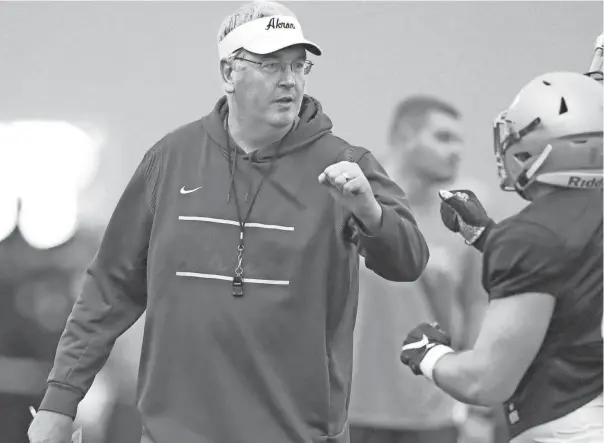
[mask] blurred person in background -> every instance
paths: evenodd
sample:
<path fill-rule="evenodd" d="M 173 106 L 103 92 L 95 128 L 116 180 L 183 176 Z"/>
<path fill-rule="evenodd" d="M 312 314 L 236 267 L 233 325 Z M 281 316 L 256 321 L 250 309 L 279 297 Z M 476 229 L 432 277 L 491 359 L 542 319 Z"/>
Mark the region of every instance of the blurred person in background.
<path fill-rule="evenodd" d="M 31 443 L 65 443 L 69 438 L 77 406 L 106 360 L 116 339 L 146 311 L 138 395 L 144 443 L 295 442 L 349 442 L 347 411 L 352 364 L 353 328 L 357 301 L 359 254 L 365 256 L 365 265 L 387 280 L 417 281 L 428 260 L 428 249 L 403 193 L 368 150 L 353 146 L 332 134 L 332 124 L 317 100 L 304 94 L 305 77 L 313 66 L 306 52 L 321 55 L 320 48 L 304 38 L 300 24 L 291 11 L 277 3 L 247 3 L 223 21 L 218 38 L 221 77 L 225 93 L 208 116 L 174 130 L 146 152 L 117 205 L 60 341 L 44 398 L 29 431 Z"/>
<path fill-rule="evenodd" d="M 366 272 L 361 274 L 355 341 L 353 379 L 350 410 L 351 438 L 353 443 L 454 443 L 458 441 L 458 425 L 461 421 L 462 441 L 487 443 L 494 441 L 492 411 L 486 408 L 468 410 L 428 381 L 415 377 L 402 367 L 396 355 L 400 347 L 399 337 L 420 321 L 437 321 L 454 331 L 454 340 L 457 350 L 472 346 L 488 301 L 480 282 L 480 255 L 453 238 L 440 221 L 437 189 L 456 183 L 459 163 L 465 150 L 460 112 L 453 105 L 433 96 L 417 95 L 402 101 L 395 110 L 389 132 L 388 164 L 393 177 L 405 190 L 431 252 L 427 268 L 417 283 L 396 283 L 384 281 Z"/>
<path fill-rule="evenodd" d="M 0 443 L 27 443 L 27 429 L 32 419 L 28 407 L 39 404 L 44 393 L 47 376 L 51 368 L 56 347 L 77 293 L 87 263 L 91 261 L 98 246 L 98 237 L 94 231 L 80 229 L 68 242 L 43 251 L 28 244 L 17 227 L 6 239 L 0 241 Z"/>
<path fill-rule="evenodd" d="M 84 208 L 84 191 L 96 173 L 98 139 L 83 129 L 67 122 L 51 120 L 20 120 L 0 123 L 0 443 L 21 443 L 27 441 L 27 429 L 32 419 L 28 406 L 37 405 L 42 398 L 57 344 L 82 283 L 85 272 L 100 243 L 102 232 L 97 223 Z M 102 374 L 79 409 L 77 423 L 87 423 L 87 442 L 102 443 L 107 407 L 113 389 Z"/>
<path fill-rule="evenodd" d="M 524 86 L 507 109 L 496 117 L 494 127 L 495 157 L 502 190 L 514 192 L 530 203 L 521 212 L 496 223 L 490 218 L 476 195 L 468 189 L 440 191 L 442 220 L 447 228 L 461 235 L 467 243 L 483 253 L 483 284 L 489 295 L 489 305 L 474 347 L 464 352 L 454 352 L 445 328 L 424 322 L 409 332 L 402 348 L 401 359 L 417 375 L 422 374 L 445 392 L 467 404 L 486 405 L 504 402 L 512 443 L 591 443 L 604 441 L 604 432 L 602 315 L 603 311 L 603 202 L 602 191 L 604 159 L 602 86 L 592 79 L 601 81 L 601 71 L 590 70 L 588 75 L 566 72 L 553 72 L 539 76 Z"/>
<path fill-rule="evenodd" d="M 116 395 L 112 396 L 106 424 L 105 443 L 141 443 L 141 418 L 136 406 L 136 392 L 137 380 L 145 322 L 144 315 L 117 340 L 106 365 L 101 372 L 108 369 L 106 377 Z"/>

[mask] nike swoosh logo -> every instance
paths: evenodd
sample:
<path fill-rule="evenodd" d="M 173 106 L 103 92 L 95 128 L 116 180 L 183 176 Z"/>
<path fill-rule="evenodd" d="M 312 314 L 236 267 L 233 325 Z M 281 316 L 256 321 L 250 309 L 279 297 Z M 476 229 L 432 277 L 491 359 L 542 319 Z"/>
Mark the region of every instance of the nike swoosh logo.
<path fill-rule="evenodd" d="M 423 336 L 421 340 L 417 342 L 407 344 L 402 347 L 402 351 L 404 351 L 412 349 L 418 349 L 426 346 L 429 344 L 429 340 L 424 333 Z"/>
<path fill-rule="evenodd" d="M 203 186 L 198 187 L 193 189 L 187 190 L 184 186 L 180 189 L 180 193 L 183 194 L 188 194 L 196 191 L 202 188 Z"/>

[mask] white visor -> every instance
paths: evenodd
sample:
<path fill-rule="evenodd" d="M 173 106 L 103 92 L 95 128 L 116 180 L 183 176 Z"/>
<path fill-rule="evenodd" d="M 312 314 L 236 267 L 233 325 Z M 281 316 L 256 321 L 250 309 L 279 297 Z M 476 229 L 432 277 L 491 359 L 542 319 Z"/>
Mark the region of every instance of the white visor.
<path fill-rule="evenodd" d="M 311 53 L 318 56 L 322 54 L 321 49 L 315 44 L 305 39 L 299 22 L 294 17 L 278 15 L 258 19 L 251 21 L 239 26 L 229 33 L 218 45 L 219 56 L 221 60 L 226 59 L 236 51 L 242 48 L 250 52 L 263 55 L 268 54 L 293 45 L 301 44 Z"/>

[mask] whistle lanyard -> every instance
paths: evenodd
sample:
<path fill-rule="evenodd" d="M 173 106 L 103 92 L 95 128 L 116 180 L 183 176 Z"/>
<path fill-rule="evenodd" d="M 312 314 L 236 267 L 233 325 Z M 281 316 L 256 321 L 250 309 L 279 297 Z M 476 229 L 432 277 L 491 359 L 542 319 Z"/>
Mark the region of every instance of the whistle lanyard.
<path fill-rule="evenodd" d="M 243 276 L 244 272 L 243 265 L 243 261 L 245 246 L 244 242 L 245 238 L 245 229 L 260 190 L 266 179 L 271 174 L 274 164 L 274 159 L 267 174 L 261 174 L 262 178 L 252 198 L 245 217 L 243 219 L 240 207 L 235 180 L 231 180 L 231 187 L 229 191 L 233 193 L 235 207 L 240 228 L 239 242 L 237 248 L 237 265 L 234 272 L 232 287 L 232 295 L 235 297 L 243 297 Z M 228 149 L 229 155 L 229 169 L 231 174 L 235 174 L 237 159 L 237 153 L 236 148 L 231 148 L 230 137 Z M 231 151 L 235 157 L 231 163 Z"/>

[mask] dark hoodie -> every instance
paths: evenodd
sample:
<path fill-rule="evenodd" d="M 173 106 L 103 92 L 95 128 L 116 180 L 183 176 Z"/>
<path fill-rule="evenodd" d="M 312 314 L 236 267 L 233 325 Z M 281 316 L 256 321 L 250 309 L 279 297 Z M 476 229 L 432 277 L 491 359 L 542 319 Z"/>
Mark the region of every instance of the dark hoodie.
<path fill-rule="evenodd" d="M 283 443 L 348 442 L 347 412 L 352 366 L 352 338 L 357 304 L 359 252 L 366 257 L 366 266 L 388 280 L 409 281 L 417 280 L 428 260 L 428 250 L 401 189 L 390 178 L 368 150 L 351 146 L 331 133 L 332 124 L 316 100 L 305 95 L 296 127 L 280 142 L 248 156 L 229 139 L 224 124 L 229 109 L 223 97 L 210 115 L 170 133 L 146 153 L 113 213 L 99 251 L 87 273 L 84 288 L 75 305 L 62 336 L 41 408 L 74 416 L 79 403 L 108 356 L 115 340 L 147 309 L 139 378 L 138 404 L 147 438 L 154 443 Z M 344 160 L 358 161 L 383 209 L 382 225 L 371 237 L 364 234 L 355 219 L 338 205 L 317 178 L 328 165 Z M 244 296 L 233 297 L 232 279 L 237 262 L 239 231 L 236 200 L 244 216 L 262 180 L 245 232 Z"/>

